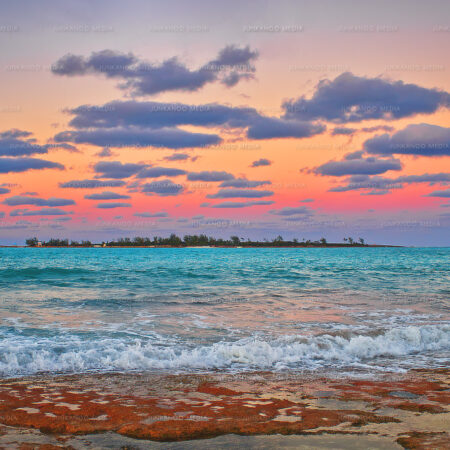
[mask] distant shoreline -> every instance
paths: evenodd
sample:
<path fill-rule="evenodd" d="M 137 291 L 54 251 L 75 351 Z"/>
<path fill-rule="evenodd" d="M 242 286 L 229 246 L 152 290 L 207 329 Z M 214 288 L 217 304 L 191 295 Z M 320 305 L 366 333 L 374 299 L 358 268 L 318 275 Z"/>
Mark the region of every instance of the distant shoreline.
<path fill-rule="evenodd" d="M 103 247 L 102 245 L 80 246 L 38 246 L 16 245 L 0 245 L 0 248 L 34 248 L 39 249 L 52 248 L 71 249 L 94 248 L 128 248 L 126 249 L 135 248 L 176 248 L 183 249 L 190 248 L 188 249 L 197 248 L 275 248 L 273 249 L 282 248 L 361 248 L 404 248 L 406 246 L 381 244 L 363 245 L 356 244 L 352 245 L 335 243 L 337 244 L 330 243 L 325 245 L 251 245 L 229 246 L 181 246 L 161 245 L 139 246 L 132 246 L 134 245 L 125 246 L 115 245 L 117 246 L 110 245 Z"/>

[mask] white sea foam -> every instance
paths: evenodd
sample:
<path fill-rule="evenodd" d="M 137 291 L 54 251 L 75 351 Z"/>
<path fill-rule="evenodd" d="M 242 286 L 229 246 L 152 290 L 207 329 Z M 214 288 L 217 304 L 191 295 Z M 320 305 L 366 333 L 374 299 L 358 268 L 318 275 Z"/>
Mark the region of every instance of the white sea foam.
<path fill-rule="evenodd" d="M 204 369 L 281 370 L 285 368 L 298 369 L 314 369 L 326 367 L 361 366 L 378 366 L 381 358 L 389 358 L 393 368 L 407 357 L 413 362 L 412 355 L 423 355 L 429 352 L 450 350 L 450 325 L 434 325 L 410 326 L 387 330 L 377 335 L 355 335 L 348 337 L 327 335 L 313 336 L 285 336 L 270 340 L 259 337 L 251 337 L 232 342 L 222 342 L 194 347 L 188 347 L 173 343 L 165 345 L 140 339 L 128 340 L 109 338 L 86 340 L 79 336 L 63 334 L 56 337 L 39 339 L 21 336 L 7 337 L 0 341 L 0 373 L 4 376 L 14 376 L 44 372 L 62 372 L 150 370 L 154 369 L 187 370 Z"/>

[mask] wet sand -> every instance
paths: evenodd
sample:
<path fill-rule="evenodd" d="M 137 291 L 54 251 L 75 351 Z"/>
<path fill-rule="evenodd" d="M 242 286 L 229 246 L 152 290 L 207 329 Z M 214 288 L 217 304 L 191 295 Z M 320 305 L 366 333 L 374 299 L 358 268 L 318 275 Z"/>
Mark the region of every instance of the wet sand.
<path fill-rule="evenodd" d="M 313 375 L 264 373 L 191 375 L 143 374 L 92 374 L 61 376 L 45 376 L 0 380 L 0 448 L 91 448 L 163 448 L 174 449 L 215 448 L 362 448 L 384 449 L 393 448 L 450 448 L 448 429 L 450 418 L 448 405 L 450 397 L 448 370 L 419 370 L 402 375 L 388 374 L 373 379 L 361 378 L 319 377 Z"/>

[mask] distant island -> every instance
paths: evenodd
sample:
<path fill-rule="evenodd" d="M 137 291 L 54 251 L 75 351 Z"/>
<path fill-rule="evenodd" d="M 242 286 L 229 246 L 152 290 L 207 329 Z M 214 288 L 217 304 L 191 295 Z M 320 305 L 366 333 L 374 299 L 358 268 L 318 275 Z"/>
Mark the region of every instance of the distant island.
<path fill-rule="evenodd" d="M 193 247 L 209 247 L 228 248 L 259 247 L 263 248 L 280 247 L 284 248 L 291 247 L 397 247 L 388 245 L 368 245 L 362 237 L 356 240 L 351 237 L 344 238 L 342 243 L 329 242 L 324 238 L 315 241 L 302 239 L 284 240 L 281 235 L 271 240 L 265 239 L 258 241 L 246 240 L 237 236 L 232 236 L 228 239 L 209 237 L 203 234 L 197 235 L 185 235 L 182 239 L 175 234 L 171 234 L 170 236 L 165 238 L 156 236 L 152 238 L 145 237 L 125 238 L 98 243 L 93 243 L 89 240 L 77 241 L 66 239 L 57 239 L 53 238 L 46 241 L 41 241 L 35 237 L 26 240 L 26 247 L 69 247 L 73 248 L 94 247 L 107 247 L 111 248 L 124 247 L 147 247 L 151 248 L 158 247 L 182 248 Z"/>

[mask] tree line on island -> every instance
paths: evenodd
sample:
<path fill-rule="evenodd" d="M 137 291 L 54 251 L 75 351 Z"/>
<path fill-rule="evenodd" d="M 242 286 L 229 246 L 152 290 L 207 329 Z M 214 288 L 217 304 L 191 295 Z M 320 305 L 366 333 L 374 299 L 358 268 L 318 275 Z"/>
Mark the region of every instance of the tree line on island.
<path fill-rule="evenodd" d="M 264 239 L 261 241 L 254 241 L 236 236 L 232 236 L 228 239 L 209 237 L 205 234 L 195 235 L 185 235 L 182 239 L 175 234 L 172 234 L 167 238 L 156 236 L 152 239 L 147 237 L 122 238 L 97 244 L 93 243 L 89 240 L 77 241 L 66 239 L 58 239 L 52 238 L 46 241 L 41 241 L 34 237 L 26 240 L 26 245 L 30 247 L 92 247 L 96 246 L 109 247 L 203 247 L 207 246 L 214 247 L 341 247 L 354 246 L 359 247 L 368 246 L 363 238 L 355 240 L 351 237 L 343 239 L 344 243 L 330 243 L 324 238 L 315 241 L 302 239 L 284 240 L 282 236 L 278 236 L 272 240 Z"/>

